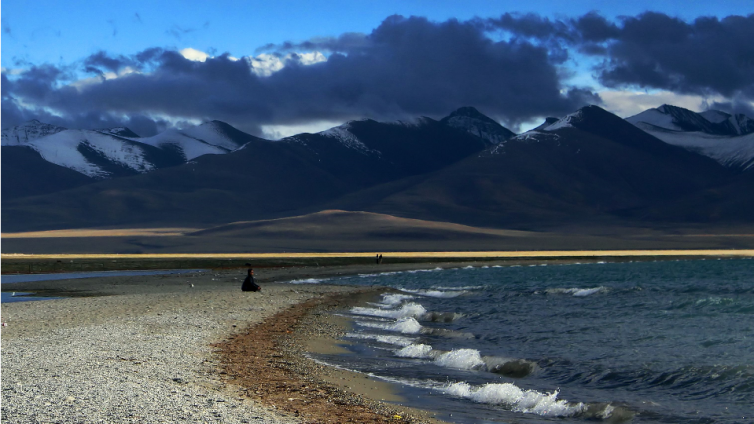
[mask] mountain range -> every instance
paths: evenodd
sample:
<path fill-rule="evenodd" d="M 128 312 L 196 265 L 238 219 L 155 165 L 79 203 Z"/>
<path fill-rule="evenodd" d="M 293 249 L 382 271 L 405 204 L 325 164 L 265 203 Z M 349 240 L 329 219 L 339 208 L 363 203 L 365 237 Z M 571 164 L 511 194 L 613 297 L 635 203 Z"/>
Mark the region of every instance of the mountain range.
<path fill-rule="evenodd" d="M 723 225 L 752 223 L 754 215 L 754 121 L 748 117 L 716 111 L 698 113 L 665 104 L 624 120 L 596 106 L 588 106 L 561 118 L 549 118 L 539 127 L 518 135 L 471 107 L 462 107 L 439 121 L 424 116 L 410 121 L 382 122 L 358 119 L 316 134 L 300 134 L 277 141 L 264 140 L 242 132 L 225 123 L 213 121 L 185 130 L 170 130 L 152 137 L 139 137 L 127 128 L 96 130 L 70 130 L 33 121 L 2 132 L 2 224 L 5 232 L 87 227 L 186 226 L 204 228 L 236 222 L 286 217 L 333 209 L 371 212 L 401 217 L 485 227 L 536 230 L 591 226 L 639 226 L 656 228 L 675 225 Z"/>

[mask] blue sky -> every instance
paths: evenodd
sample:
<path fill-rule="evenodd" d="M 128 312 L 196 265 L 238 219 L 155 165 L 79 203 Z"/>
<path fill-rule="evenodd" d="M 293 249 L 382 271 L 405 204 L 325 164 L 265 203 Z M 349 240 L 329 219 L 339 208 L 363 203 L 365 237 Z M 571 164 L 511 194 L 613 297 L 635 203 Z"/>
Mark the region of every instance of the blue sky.
<path fill-rule="evenodd" d="M 533 46 L 550 52 L 550 65 L 559 78 L 555 83 L 562 90 L 587 86 L 605 108 L 623 116 L 668 102 L 699 110 L 704 102 L 727 105 L 734 112 L 751 106 L 748 81 L 743 81 L 741 87 L 724 87 L 688 77 L 687 83 L 675 85 L 639 76 L 638 62 L 609 73 L 602 69 L 599 78 L 595 78 L 597 65 L 606 61 L 629 61 L 633 59 L 616 56 L 623 46 L 618 38 L 601 44 L 613 51 L 609 54 L 582 54 L 588 46 L 550 34 L 546 39 L 526 33 L 525 13 L 530 13 L 550 23 L 570 22 L 593 11 L 608 22 L 622 25 L 623 19 L 640 17 L 643 12 L 654 11 L 692 25 L 700 16 L 713 16 L 720 22 L 730 15 L 748 16 L 754 12 L 752 1 L 636 1 L 628 2 L 531 0 L 527 1 L 334 1 L 324 2 L 290 1 L 262 2 L 226 1 L 205 2 L 177 1 L 34 1 L 4 0 L 2 4 L 2 68 L 10 88 L 3 90 L 4 116 L 12 100 L 16 108 L 3 118 L 3 128 L 19 119 L 36 116 L 67 121 L 69 126 L 86 124 L 84 116 L 103 115 L 98 118 L 101 123 L 132 120 L 137 99 L 129 100 L 129 107 L 105 101 L 91 105 L 91 110 L 66 110 L 61 104 L 45 103 L 14 85 L 19 78 L 30 78 L 29 69 L 55 69 L 56 74 L 55 89 L 72 84 L 81 92 L 94 89 L 82 64 L 95 55 L 124 59 L 154 48 L 177 52 L 200 52 L 214 58 L 228 52 L 233 59 L 271 54 L 284 59 L 286 54 L 319 52 L 326 61 L 335 51 L 300 46 L 302 42 L 354 33 L 368 36 L 378 28 L 386 29 L 386 18 L 394 14 L 425 18 L 428 23 L 440 26 L 452 19 L 465 24 L 476 18 L 493 21 L 508 13 L 518 12 L 507 22 L 483 33 L 489 40 L 500 41 L 518 37 Z M 209 116 L 240 102 L 232 101 L 218 109 L 182 111 L 160 104 L 146 102 L 143 117 L 159 123 L 158 127 L 193 123 L 206 119 L 225 119 L 237 126 L 249 116 L 247 130 L 283 135 L 303 129 L 326 127 L 343 119 L 364 116 L 386 118 L 423 112 L 431 116 L 439 114 L 439 110 L 414 105 L 421 103 L 410 99 L 384 100 L 355 110 L 350 114 L 344 111 L 348 103 L 333 104 L 339 113 L 283 113 L 302 106 L 288 105 L 272 110 L 246 105 L 248 115 L 231 113 L 227 116 Z M 477 105 L 484 113 L 486 105 L 493 117 L 512 126 L 527 127 L 549 113 L 565 111 L 576 100 L 551 108 L 543 108 L 540 115 L 533 109 L 524 114 L 484 104 Z M 122 77 L 129 68 L 124 64 L 101 78 Z M 351 58 L 356 53 L 341 44 L 337 52 Z M 393 27 L 425 24 L 411 20 L 393 23 Z M 737 64 L 747 52 L 731 52 Z M 452 82 L 454 75 L 448 73 L 448 89 L 457 91 Z M 303 96 L 309 90 L 300 88 L 297 93 L 283 94 Z M 682 63 L 669 71 L 683 74 Z M 354 81 L 348 90 L 365 83 Z M 294 43 L 295 48 L 283 47 L 286 42 Z M 299 64 L 309 65 L 318 60 L 304 61 Z M 483 99 L 479 96 L 469 96 L 468 100 Z M 557 53 L 568 59 L 557 59 Z M 153 70 L 144 68 L 140 74 Z M 691 70 L 700 74 L 705 70 Z"/>
<path fill-rule="evenodd" d="M 436 21 L 498 16 L 507 12 L 532 12 L 552 17 L 580 15 L 590 11 L 597 11 L 609 18 L 638 14 L 647 10 L 659 11 L 688 20 L 707 15 L 722 17 L 734 14 L 748 14 L 754 12 L 754 4 L 747 0 L 690 1 L 686 0 L 634 1 L 629 2 L 529 0 L 525 2 L 481 0 L 453 1 L 355 1 L 212 1 L 181 1 L 171 0 L 149 1 L 38 1 L 6 0 L 2 3 L 2 67 L 11 68 L 18 59 L 33 63 L 69 61 L 80 59 L 99 50 L 117 53 L 133 53 L 152 46 L 173 47 L 179 49 L 189 47 L 204 51 L 228 52 L 235 56 L 253 55 L 257 48 L 266 44 L 305 40 L 317 36 L 330 36 L 348 32 L 369 32 L 388 16 L 394 14 L 423 16 Z"/>

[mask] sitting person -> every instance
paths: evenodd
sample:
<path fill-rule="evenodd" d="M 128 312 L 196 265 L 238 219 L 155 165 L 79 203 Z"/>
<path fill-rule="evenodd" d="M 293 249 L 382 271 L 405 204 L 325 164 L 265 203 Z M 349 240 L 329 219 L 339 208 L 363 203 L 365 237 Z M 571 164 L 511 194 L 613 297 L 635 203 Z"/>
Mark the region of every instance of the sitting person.
<path fill-rule="evenodd" d="M 247 276 L 242 285 L 242 291 L 261 291 L 261 287 L 255 283 L 253 273 L 253 269 L 249 268 Z"/>

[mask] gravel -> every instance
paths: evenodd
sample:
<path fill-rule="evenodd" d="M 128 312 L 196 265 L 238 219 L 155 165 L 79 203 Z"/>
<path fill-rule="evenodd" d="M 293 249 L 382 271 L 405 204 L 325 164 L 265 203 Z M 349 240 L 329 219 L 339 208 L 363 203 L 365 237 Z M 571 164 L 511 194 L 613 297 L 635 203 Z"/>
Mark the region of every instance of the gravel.
<path fill-rule="evenodd" d="M 294 423 L 297 419 L 238 396 L 222 382 L 216 355 L 212 344 L 294 304 L 326 292 L 346 291 L 350 288 L 319 285 L 293 288 L 289 285 L 273 284 L 265 286 L 261 293 L 241 293 L 235 285 L 204 285 L 200 291 L 188 286 L 180 292 L 125 295 L 16 303 L 3 306 L 3 321 L 10 325 L 2 330 L 2 421 L 12 423 L 63 423 L 78 422 L 139 423 L 206 422 L 241 423 Z"/>

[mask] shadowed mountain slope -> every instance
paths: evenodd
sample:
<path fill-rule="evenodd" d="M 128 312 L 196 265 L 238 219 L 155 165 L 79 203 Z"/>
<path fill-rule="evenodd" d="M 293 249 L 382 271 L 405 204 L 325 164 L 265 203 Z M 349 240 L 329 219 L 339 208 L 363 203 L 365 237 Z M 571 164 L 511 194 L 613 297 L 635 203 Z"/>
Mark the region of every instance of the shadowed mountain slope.
<path fill-rule="evenodd" d="M 619 118 L 593 105 L 557 121 L 540 131 L 530 131 L 405 186 L 395 183 L 388 186 L 372 188 L 369 192 L 352 194 L 330 205 L 338 208 L 367 210 L 404 216 L 496 227 L 513 225 L 522 228 L 562 224 L 566 222 L 611 221 L 619 219 L 621 210 L 637 208 L 677 198 L 724 183 L 731 177 L 730 173 L 712 160 L 660 141 Z"/>
<path fill-rule="evenodd" d="M 3 172 L 2 183 L 2 199 L 6 201 L 23 197 L 42 195 L 61 191 L 92 183 L 94 179 L 72 170 L 46 161 L 34 150 L 19 146 L 4 146 L 2 152 L 2 168 Z"/>
<path fill-rule="evenodd" d="M 162 169 L 136 176 L 105 181 L 40 198 L 22 199 L 5 203 L 2 211 L 4 227 L 8 229 L 38 229 L 110 225 L 191 223 L 195 224 L 220 223 L 251 218 L 275 217 L 301 210 L 315 210 L 316 205 L 333 200 L 345 194 L 412 175 L 435 171 L 484 148 L 485 143 L 479 138 L 451 128 L 431 119 L 424 119 L 415 123 L 380 123 L 373 121 L 355 121 L 318 134 L 302 134 L 276 142 L 251 140 L 240 149 L 228 154 L 201 156 L 184 165 Z"/>

